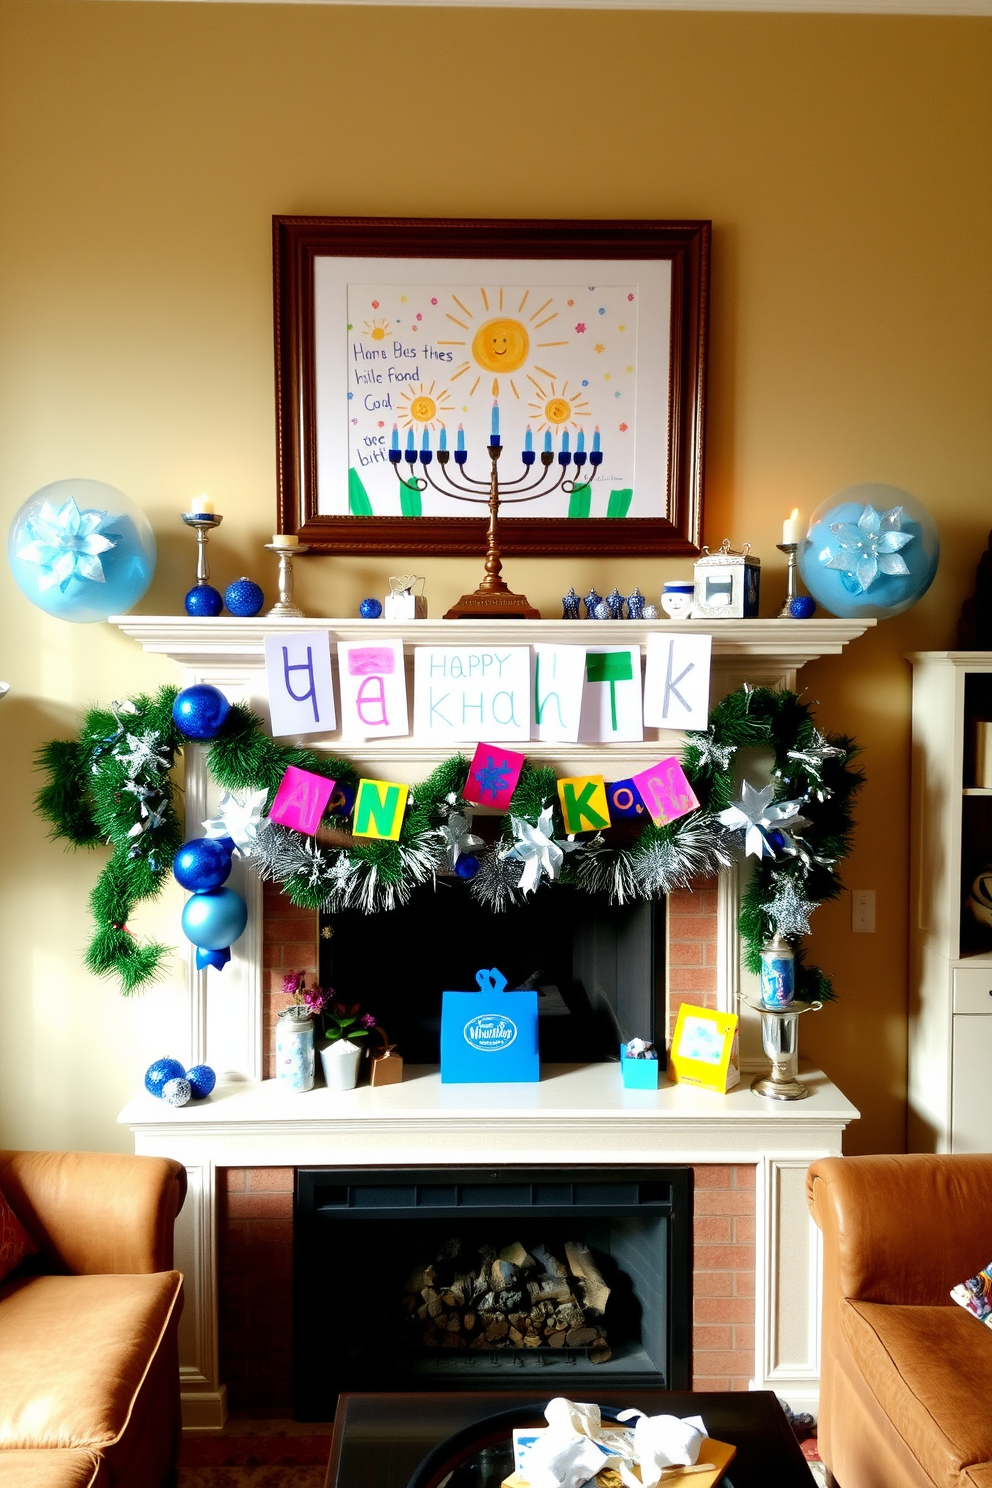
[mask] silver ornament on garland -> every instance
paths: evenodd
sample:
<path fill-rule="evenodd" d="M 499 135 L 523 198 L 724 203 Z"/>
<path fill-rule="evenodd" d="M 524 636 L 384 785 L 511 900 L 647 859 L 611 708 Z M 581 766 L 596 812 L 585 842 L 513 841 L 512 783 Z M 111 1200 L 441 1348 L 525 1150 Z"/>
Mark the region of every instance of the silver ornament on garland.
<path fill-rule="evenodd" d="M 472 833 L 470 818 L 460 812 L 452 810 L 445 821 L 435 831 L 441 839 L 446 855 L 446 866 L 453 872 L 461 855 L 469 855 L 483 845 L 483 839 Z"/>
<path fill-rule="evenodd" d="M 220 801 L 217 816 L 201 823 L 209 838 L 231 837 L 240 855 L 247 856 L 255 840 L 262 820 L 262 815 L 268 796 L 268 790 L 262 789 L 249 793 L 243 802 L 231 792 L 225 792 Z"/>
<path fill-rule="evenodd" d="M 579 843 L 557 840 L 554 836 L 552 807 L 548 806 L 541 813 L 537 823 L 533 824 L 522 818 L 510 817 L 515 840 L 512 846 L 504 851 L 502 856 L 521 860 L 524 865 L 520 881 L 520 890 L 525 895 L 535 891 L 544 875 L 552 882 L 558 877 L 565 854 L 577 848 Z"/>
<path fill-rule="evenodd" d="M 774 802 L 775 786 L 770 785 L 756 791 L 748 782 L 743 781 L 741 801 L 719 813 L 717 820 L 730 831 L 745 830 L 745 855 L 756 855 L 759 859 L 777 856 L 784 846 L 792 846 L 788 834 L 789 826 L 799 826 L 800 800 Z M 778 848 L 770 839 L 772 832 L 780 834 L 782 841 Z"/>
<path fill-rule="evenodd" d="M 701 763 L 711 765 L 722 772 L 727 770 L 733 757 L 737 750 L 737 746 L 732 744 L 721 744 L 716 741 L 714 728 L 711 724 L 707 732 L 690 732 L 687 736 L 687 742 L 697 749 Z"/>
<path fill-rule="evenodd" d="M 523 901 L 519 886 L 524 865 L 518 860 L 502 856 L 500 851 L 494 849 L 482 855 L 479 861 L 479 871 L 471 881 L 469 887 L 472 898 L 493 913 L 500 913 Z"/>
<path fill-rule="evenodd" d="M 778 934 L 787 938 L 806 936 L 810 933 L 809 916 L 819 907 L 819 903 L 805 899 L 799 892 L 793 879 L 785 875 L 778 875 L 772 880 L 776 891 L 773 898 L 762 906 Z"/>

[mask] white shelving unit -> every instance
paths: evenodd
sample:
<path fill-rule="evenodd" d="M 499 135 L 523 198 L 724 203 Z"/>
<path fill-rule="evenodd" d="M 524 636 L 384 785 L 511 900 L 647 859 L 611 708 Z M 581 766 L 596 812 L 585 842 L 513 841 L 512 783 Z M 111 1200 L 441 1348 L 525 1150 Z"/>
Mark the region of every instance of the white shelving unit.
<path fill-rule="evenodd" d="M 974 785 L 973 722 L 992 719 L 992 652 L 930 652 L 913 654 L 913 759 L 911 863 L 911 972 L 909 1076 L 909 1150 L 945 1152 L 992 1152 L 992 927 L 984 927 L 964 905 L 973 879 L 992 859 L 992 790 Z"/>

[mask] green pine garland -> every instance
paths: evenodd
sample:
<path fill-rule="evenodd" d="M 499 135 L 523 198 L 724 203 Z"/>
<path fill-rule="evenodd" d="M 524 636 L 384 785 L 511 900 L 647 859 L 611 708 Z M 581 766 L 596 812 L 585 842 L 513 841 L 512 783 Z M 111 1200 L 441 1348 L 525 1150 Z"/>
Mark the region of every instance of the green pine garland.
<path fill-rule="evenodd" d="M 776 801 L 801 800 L 805 823 L 792 849 L 758 861 L 741 899 L 740 928 L 746 968 L 759 972 L 761 948 L 778 927 L 770 905 L 789 882 L 807 904 L 836 898 L 842 887 L 835 867 L 850 849 L 853 800 L 864 776 L 851 762 L 859 751 L 848 737 L 824 738 L 816 728 L 811 708 L 792 692 L 746 687 L 727 696 L 711 711 L 709 731 L 687 734 L 681 760 L 701 808 L 667 825 L 637 824 L 565 844 L 554 769 L 525 764 L 501 827 L 501 842 L 483 854 L 484 869 L 471 883 L 474 895 L 495 910 L 519 900 L 513 862 L 505 857 L 515 842 L 515 819 L 536 826 L 544 811 L 551 809 L 554 838 L 568 848 L 557 881 L 573 890 L 606 894 L 614 902 L 650 897 L 719 871 L 731 861 L 728 835 L 717 819 L 739 797 L 733 765 L 738 750 L 771 749 Z M 126 924 L 136 905 L 160 893 L 183 837 L 171 772 L 185 741 L 171 718 L 177 690 L 167 686 L 154 695 L 87 712 L 77 741 L 50 741 L 37 754 L 46 782 L 37 795 L 37 808 L 57 836 L 80 848 L 108 844 L 113 851 L 90 896 L 95 928 L 84 960 L 92 972 L 115 976 L 126 995 L 159 977 L 168 947 L 138 942 Z M 338 848 L 311 848 L 304 865 L 277 875 L 292 903 L 307 909 L 356 903 L 367 909 L 406 902 L 412 889 L 442 871 L 447 856 L 443 827 L 452 811 L 461 809 L 469 762 L 458 754 L 442 762 L 425 781 L 413 786 L 399 841 L 353 840 Z M 290 764 L 354 788 L 359 777 L 350 762 L 270 739 L 249 709 L 235 704 L 207 753 L 210 773 L 229 792 L 266 791 L 265 812 Z M 800 935 L 788 933 L 797 961 L 797 995 L 801 1000 L 830 999 L 834 993 L 822 969 L 807 963 Z M 285 839 L 299 847 L 299 833 Z"/>

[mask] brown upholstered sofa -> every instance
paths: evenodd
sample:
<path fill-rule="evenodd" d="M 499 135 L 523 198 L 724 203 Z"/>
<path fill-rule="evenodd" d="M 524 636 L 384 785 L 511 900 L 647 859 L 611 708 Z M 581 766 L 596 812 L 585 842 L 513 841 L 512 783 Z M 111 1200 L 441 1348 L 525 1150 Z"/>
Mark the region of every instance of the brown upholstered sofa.
<path fill-rule="evenodd" d="M 992 1488 L 992 1331 L 948 1297 L 951 1287 L 976 1274 L 992 1258 L 992 1156 L 914 1155 L 823 1159 L 812 1164 L 807 1177 L 807 1201 L 823 1236 L 824 1272 L 819 1451 L 841 1488 Z"/>
<path fill-rule="evenodd" d="M 0 1151 L 0 1189 L 41 1250 L 0 1284 L 0 1488 L 158 1488 L 173 1481 L 180 1437 L 177 1328 L 182 1306 L 182 1278 L 172 1267 L 173 1223 L 185 1195 L 185 1169 L 164 1159 L 103 1154 Z"/>

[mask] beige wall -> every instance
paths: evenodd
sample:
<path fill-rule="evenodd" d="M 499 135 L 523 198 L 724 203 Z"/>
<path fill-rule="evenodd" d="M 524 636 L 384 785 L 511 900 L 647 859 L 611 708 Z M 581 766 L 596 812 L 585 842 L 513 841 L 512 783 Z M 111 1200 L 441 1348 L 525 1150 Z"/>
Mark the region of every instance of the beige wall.
<path fill-rule="evenodd" d="M 803 677 L 826 725 L 858 734 L 870 779 L 847 883 L 878 889 L 878 934 L 851 937 L 848 900 L 817 914 L 813 950 L 834 975 L 843 1001 L 804 1025 L 803 1041 L 864 1111 L 851 1150 L 898 1150 L 904 1142 L 907 798 L 909 679 L 905 649 L 947 646 L 990 522 L 990 22 L 959 19 L 129 3 L 33 1 L 0 5 L 0 377 L 0 495 L 4 524 L 33 489 L 75 473 L 115 483 L 142 503 L 158 533 L 161 563 L 143 609 L 177 612 L 190 577 L 191 545 L 176 516 L 191 494 L 209 490 L 227 519 L 214 551 L 217 577 L 272 576 L 259 544 L 271 530 L 274 503 L 269 219 L 272 213 L 712 217 L 715 224 L 706 539 L 749 540 L 766 559 L 766 614 L 783 589 L 775 543 L 783 513 L 862 479 L 888 480 L 916 492 L 938 516 L 945 550 L 940 575 L 922 605 Z M 0 1142 L 33 1146 L 128 1146 L 113 1118 L 153 1055 L 179 979 L 129 1004 L 81 970 L 78 954 L 87 934 L 86 899 L 100 855 L 63 855 L 30 812 L 33 748 L 76 723 L 81 706 L 170 680 L 174 672 L 104 627 L 59 625 L 22 599 L 4 567 L 0 575 L 0 672 L 14 687 L 0 714 L 3 794 L 0 1007 Z M 679 564 L 514 561 L 508 575 L 548 612 L 568 583 L 657 587 Z M 307 563 L 299 591 L 311 614 L 347 614 L 397 566 L 359 559 Z M 477 565 L 442 559 L 424 565 L 434 614 L 462 591 Z M 139 918 L 176 942 L 176 894 Z"/>

